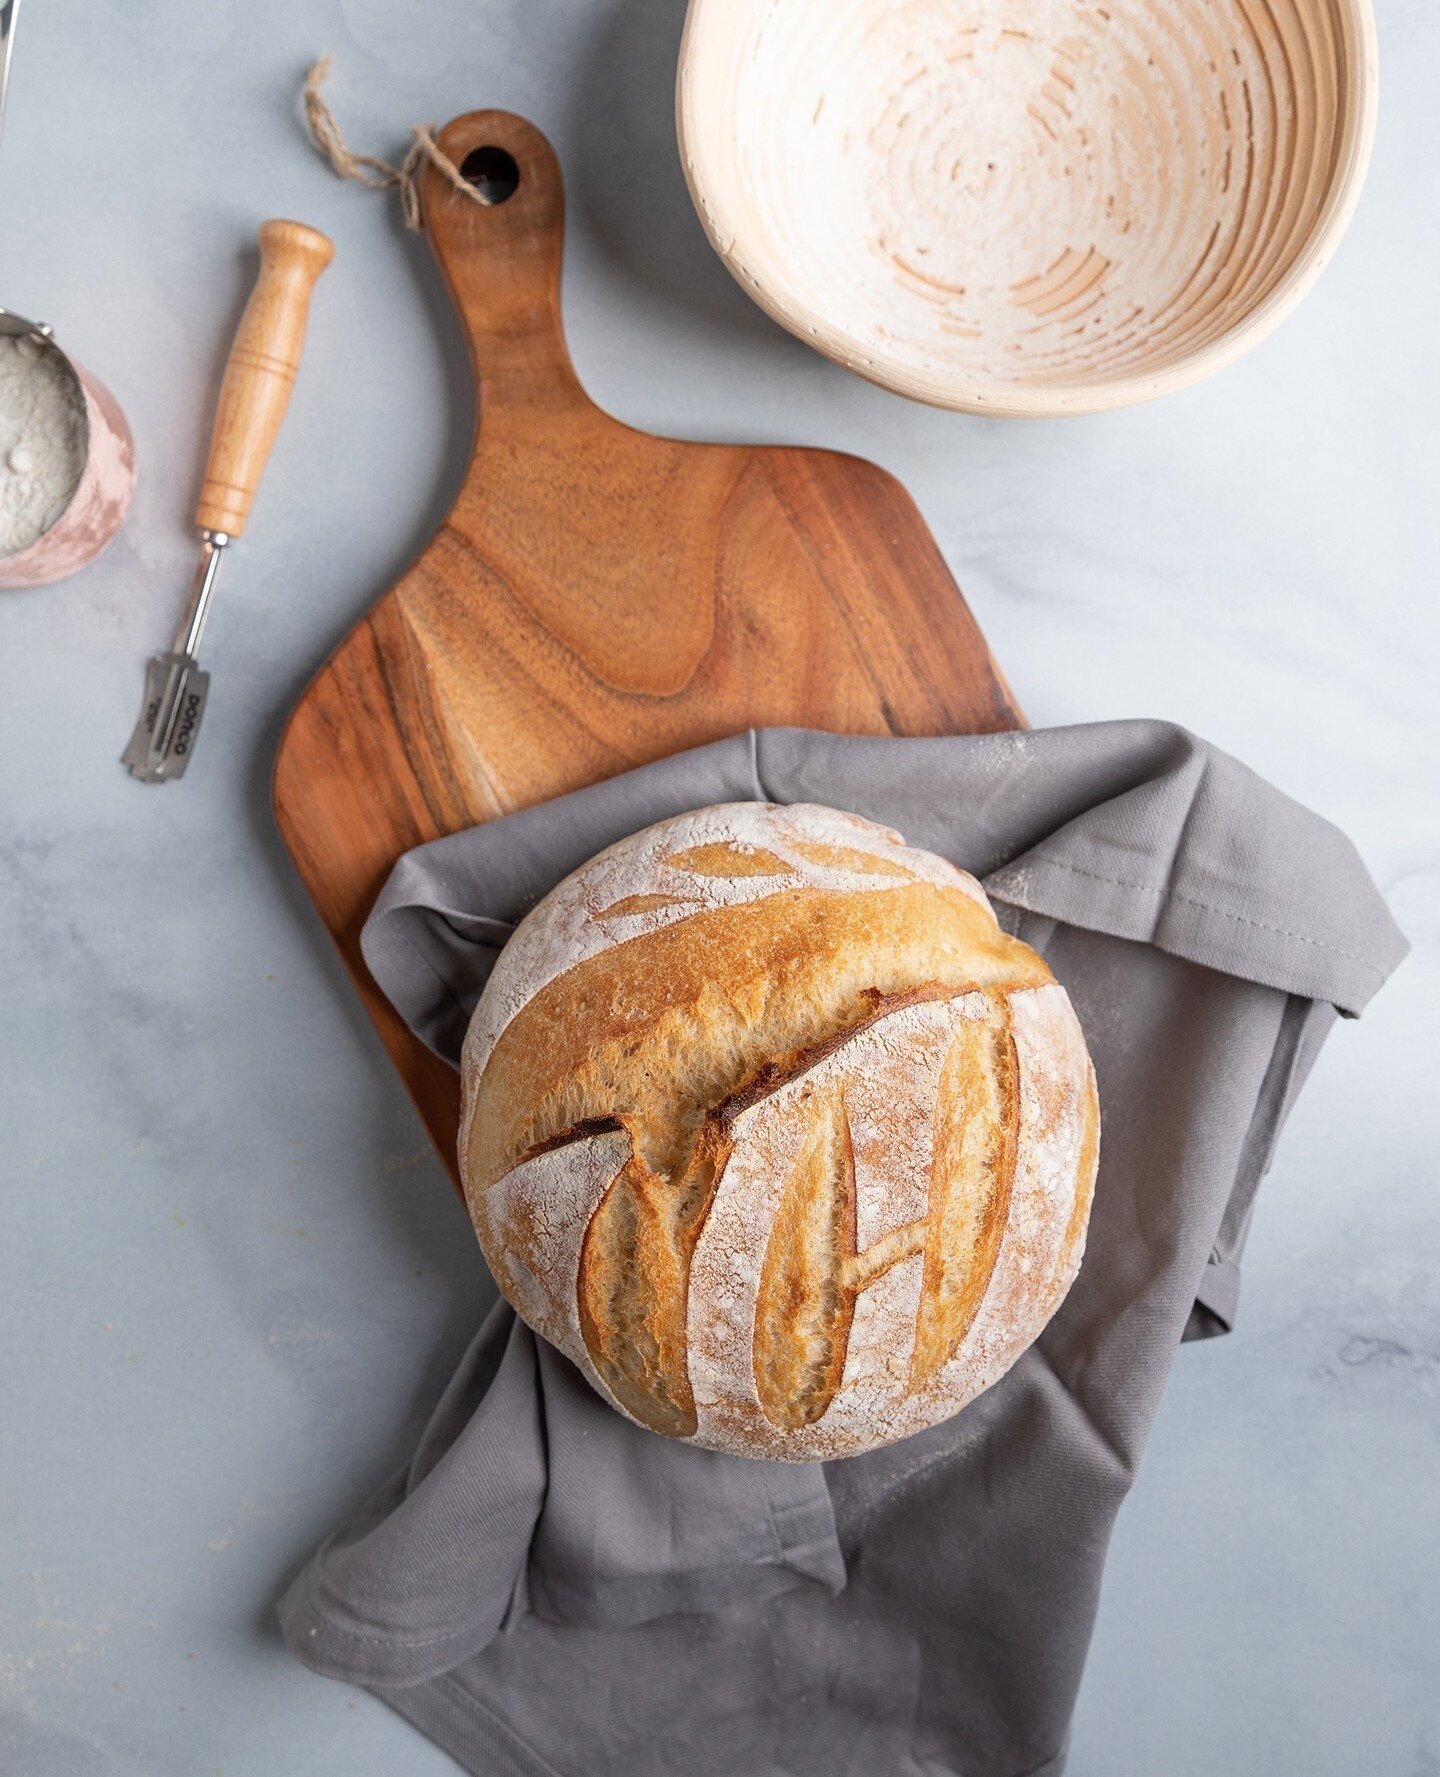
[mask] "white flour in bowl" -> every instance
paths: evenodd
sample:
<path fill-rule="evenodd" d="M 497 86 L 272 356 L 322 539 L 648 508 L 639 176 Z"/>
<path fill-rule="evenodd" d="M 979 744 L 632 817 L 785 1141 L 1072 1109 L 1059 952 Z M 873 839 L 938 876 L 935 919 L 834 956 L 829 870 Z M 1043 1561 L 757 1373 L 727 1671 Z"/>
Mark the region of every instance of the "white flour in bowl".
<path fill-rule="evenodd" d="M 78 486 L 85 463 L 87 426 L 83 396 L 61 355 L 28 336 L 0 336 L 0 558 L 21 552 L 38 540 L 63 514 Z"/>

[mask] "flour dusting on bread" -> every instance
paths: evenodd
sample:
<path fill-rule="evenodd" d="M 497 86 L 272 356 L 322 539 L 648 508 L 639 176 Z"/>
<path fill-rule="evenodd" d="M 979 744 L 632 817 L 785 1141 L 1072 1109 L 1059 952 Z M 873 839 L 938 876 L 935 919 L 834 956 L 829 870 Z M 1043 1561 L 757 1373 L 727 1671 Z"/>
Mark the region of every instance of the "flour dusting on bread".
<path fill-rule="evenodd" d="M 531 1325 L 571 1357 L 610 1404 L 651 1429 L 738 1454 L 812 1461 L 875 1447 L 947 1418 L 1011 1366 L 1056 1309 L 1080 1262 L 1099 1142 L 1093 1076 L 1070 1002 L 1037 953 L 1003 932 L 974 878 L 873 823 L 828 808 L 746 803 L 681 815 L 616 844 L 559 884 L 517 928 L 480 1000 L 464 1049 L 461 1160 L 471 1214 L 502 1290 Z"/>

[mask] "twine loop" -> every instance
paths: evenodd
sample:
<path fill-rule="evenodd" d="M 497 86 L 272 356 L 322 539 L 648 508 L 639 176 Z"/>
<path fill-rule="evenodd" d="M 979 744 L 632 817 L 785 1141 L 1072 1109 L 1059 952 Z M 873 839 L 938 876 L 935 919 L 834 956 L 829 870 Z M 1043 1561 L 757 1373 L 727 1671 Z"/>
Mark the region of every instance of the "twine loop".
<path fill-rule="evenodd" d="M 332 69 L 333 58 L 326 54 L 315 61 L 307 72 L 302 93 L 305 118 L 312 141 L 340 178 L 361 183 L 373 190 L 399 189 L 405 226 L 417 231 L 422 227 L 418 175 L 425 164 L 432 166 L 457 193 L 480 205 L 486 201 L 438 146 L 434 136 L 435 124 L 412 126 L 410 148 L 398 166 L 377 157 L 351 151 L 321 90 Z"/>

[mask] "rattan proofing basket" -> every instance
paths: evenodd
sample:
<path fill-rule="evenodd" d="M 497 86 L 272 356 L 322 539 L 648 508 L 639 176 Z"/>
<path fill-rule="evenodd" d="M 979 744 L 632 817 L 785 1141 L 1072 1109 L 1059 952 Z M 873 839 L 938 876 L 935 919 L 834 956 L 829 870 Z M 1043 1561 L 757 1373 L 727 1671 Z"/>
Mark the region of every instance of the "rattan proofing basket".
<path fill-rule="evenodd" d="M 972 412 L 1014 415 L 1085 413 L 1146 400 L 1206 377 L 1254 345 L 1294 308 L 1324 266 L 1354 210 L 1374 134 L 1377 82 L 1373 18 L 1364 0 L 691 0 L 680 59 L 677 104 L 682 161 L 701 219 L 722 259 L 759 304 L 795 334 L 860 375 L 922 401 Z"/>

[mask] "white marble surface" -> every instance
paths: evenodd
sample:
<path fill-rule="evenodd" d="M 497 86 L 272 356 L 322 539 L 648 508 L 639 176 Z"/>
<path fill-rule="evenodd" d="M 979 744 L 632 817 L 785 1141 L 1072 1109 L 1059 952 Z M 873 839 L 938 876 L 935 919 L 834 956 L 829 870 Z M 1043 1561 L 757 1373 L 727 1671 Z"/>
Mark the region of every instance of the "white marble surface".
<path fill-rule="evenodd" d="M 911 486 L 1035 722 L 1153 713 L 1190 724 L 1350 831 L 1418 948 L 1364 1021 L 1333 1036 L 1261 1196 L 1236 1335 L 1180 1354 L 1139 1485 L 1121 1518 L 1075 1733 L 1072 1777 L 1433 1777 L 1440 1772 L 1440 1514 L 1440 1214 L 1437 1210 L 1437 616 L 1435 591 L 1437 180 L 1434 123 L 1440 16 L 1428 0 L 1381 0 L 1383 106 L 1374 170 L 1352 232 L 1313 297 L 1270 343 L 1218 379 L 1155 406 L 1079 422 L 981 422 L 923 410 L 847 377 L 764 320 L 711 257 L 684 195 L 669 122 L 680 0 L 147 1 L 88 8 L 30 1 L 21 25 L 0 187 L 0 299 L 42 318 L 119 393 L 137 431 L 142 479 L 131 522 L 106 560 L 64 586 L 0 598 L 0 701 L 5 733 L 0 1104 L 5 1195 L 0 1566 L 0 1769 L 17 1777 L 441 1773 L 449 1762 L 376 1702 L 302 1672 L 276 1638 L 271 1601 L 292 1566 L 405 1452 L 487 1293 L 465 1222 L 303 899 L 272 830 L 265 782 L 280 719 L 322 654 L 429 534 L 453 489 L 470 420 L 459 343 L 422 247 L 400 231 L 391 202 L 336 183 L 301 138 L 293 94 L 313 54 L 337 51 L 336 102 L 359 143 L 394 151 L 408 122 L 498 103 L 531 115 L 555 140 L 571 181 L 568 320 L 577 362 L 597 398 L 631 421 L 684 435 L 835 444 L 879 459 Z M 114 761 L 135 712 L 142 661 L 175 623 L 193 548 L 187 525 L 219 362 L 251 275 L 254 228 L 272 213 L 300 215 L 336 239 L 298 392 L 252 527 L 228 568 L 205 650 L 216 684 L 192 775 L 163 793 L 132 784 Z"/>

